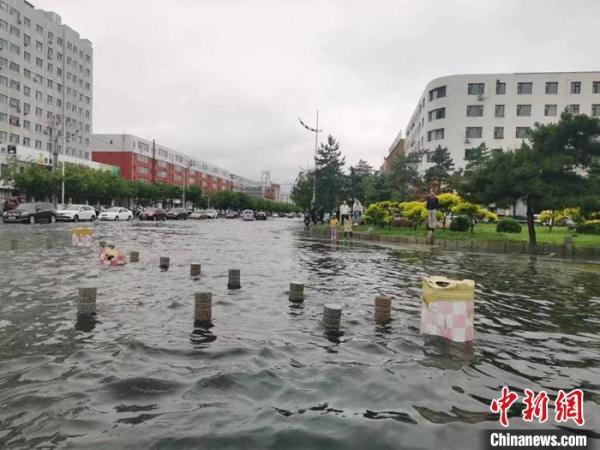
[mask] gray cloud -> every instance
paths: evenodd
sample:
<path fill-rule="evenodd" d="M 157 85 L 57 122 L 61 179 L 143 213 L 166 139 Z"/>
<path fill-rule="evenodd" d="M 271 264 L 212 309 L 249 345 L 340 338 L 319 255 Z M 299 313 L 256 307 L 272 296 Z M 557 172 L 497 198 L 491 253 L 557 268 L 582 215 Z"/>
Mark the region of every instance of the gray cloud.
<path fill-rule="evenodd" d="M 338 139 L 349 163 L 355 164 L 361 157 L 378 167 L 397 132 L 404 128 L 424 85 L 432 78 L 453 73 L 598 70 L 595 32 L 600 3 L 592 0 L 561 1 L 555 0 L 452 1 L 247 1 L 69 0 L 37 0 L 35 6 L 60 13 L 64 22 L 92 41 L 95 49 L 94 88 L 94 129 L 98 132 L 128 132 L 155 139 L 165 145 L 193 154 L 245 176 L 258 179 L 261 170 L 270 169 L 275 180 L 292 182 L 299 168 L 311 165 L 314 137 L 297 124 L 298 115 L 313 123 L 316 108 L 320 110 L 321 127 Z"/>

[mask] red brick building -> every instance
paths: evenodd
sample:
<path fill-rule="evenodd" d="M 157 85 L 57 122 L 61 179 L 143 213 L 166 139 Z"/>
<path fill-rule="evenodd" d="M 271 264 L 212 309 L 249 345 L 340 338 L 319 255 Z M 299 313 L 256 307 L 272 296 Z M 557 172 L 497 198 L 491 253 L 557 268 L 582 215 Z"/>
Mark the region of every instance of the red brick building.
<path fill-rule="evenodd" d="M 205 192 L 209 192 L 228 189 L 237 190 L 256 183 L 201 160 L 170 149 L 142 138 L 127 134 L 93 134 L 91 143 L 92 161 L 118 166 L 122 177 L 127 180 L 140 180 L 148 182 L 161 182 L 175 185 L 186 186 L 197 185 L 202 187 Z"/>

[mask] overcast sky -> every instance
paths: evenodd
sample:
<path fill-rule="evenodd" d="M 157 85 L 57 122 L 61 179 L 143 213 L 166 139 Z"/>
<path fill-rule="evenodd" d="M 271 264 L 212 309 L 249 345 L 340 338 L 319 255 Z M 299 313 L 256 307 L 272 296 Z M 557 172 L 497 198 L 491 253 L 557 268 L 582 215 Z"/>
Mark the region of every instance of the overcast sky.
<path fill-rule="evenodd" d="M 261 170 L 270 170 L 274 181 L 293 181 L 299 169 L 311 165 L 315 136 L 298 125 L 297 117 L 314 123 L 316 109 L 320 110 L 320 126 L 339 141 L 348 164 L 354 164 L 361 158 L 378 168 L 398 132 L 403 130 L 426 83 L 435 77 L 459 73 L 600 70 L 597 35 L 600 0 L 489 0 L 341 1 L 113 0 L 31 0 L 36 7 L 57 12 L 66 24 L 94 43 L 94 132 L 132 133 L 199 157 L 250 178 L 259 179 Z"/>

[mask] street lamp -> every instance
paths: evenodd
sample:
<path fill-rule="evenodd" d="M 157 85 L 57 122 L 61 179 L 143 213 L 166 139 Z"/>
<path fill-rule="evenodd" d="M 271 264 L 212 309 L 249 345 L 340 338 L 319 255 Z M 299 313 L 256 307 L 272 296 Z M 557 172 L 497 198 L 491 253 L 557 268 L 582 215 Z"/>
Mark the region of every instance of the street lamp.
<path fill-rule="evenodd" d="M 315 168 L 312 197 L 311 204 L 311 210 L 314 213 L 316 202 L 316 193 L 317 171 L 317 161 L 318 139 L 318 133 L 322 131 L 318 127 L 319 112 L 317 109 L 316 114 L 316 122 L 315 129 L 307 125 L 299 118 L 298 119 L 301 125 L 308 130 L 315 133 L 315 148 L 314 152 Z M 315 221 L 314 217 L 312 221 Z"/>

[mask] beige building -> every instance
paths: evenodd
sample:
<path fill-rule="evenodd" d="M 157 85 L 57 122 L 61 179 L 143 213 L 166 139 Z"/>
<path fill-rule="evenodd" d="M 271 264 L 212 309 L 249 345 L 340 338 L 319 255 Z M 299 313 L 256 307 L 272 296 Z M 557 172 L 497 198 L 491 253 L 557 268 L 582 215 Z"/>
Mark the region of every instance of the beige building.
<path fill-rule="evenodd" d="M 380 169 L 381 173 L 389 173 L 392 171 L 394 163 L 399 156 L 405 154 L 405 141 L 402 137 L 400 132 L 397 136 L 392 144 L 389 149 L 388 155 L 384 158 L 384 162 Z"/>

